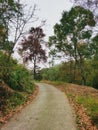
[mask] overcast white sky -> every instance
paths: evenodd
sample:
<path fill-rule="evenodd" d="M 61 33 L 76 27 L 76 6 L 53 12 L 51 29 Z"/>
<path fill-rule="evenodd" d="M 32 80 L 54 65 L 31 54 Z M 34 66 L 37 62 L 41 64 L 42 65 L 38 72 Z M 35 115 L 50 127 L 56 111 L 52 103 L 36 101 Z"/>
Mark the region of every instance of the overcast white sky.
<path fill-rule="evenodd" d="M 26 4 L 26 3 L 30 6 L 34 6 L 32 5 L 36 4 L 38 9 L 40 10 L 36 11 L 36 15 L 41 19 L 39 20 L 46 20 L 46 24 L 44 28 L 44 32 L 46 33 L 47 40 L 49 35 L 53 35 L 53 26 L 58 22 L 59 22 L 60 19 L 63 11 L 67 10 L 68 11 L 72 6 L 73 4 L 69 1 L 71 0 L 26 0 L 28 1 L 24 0 L 19 0 L 23 3 Z M 37 21 L 35 24 L 37 27 L 37 24 L 39 24 Z"/>

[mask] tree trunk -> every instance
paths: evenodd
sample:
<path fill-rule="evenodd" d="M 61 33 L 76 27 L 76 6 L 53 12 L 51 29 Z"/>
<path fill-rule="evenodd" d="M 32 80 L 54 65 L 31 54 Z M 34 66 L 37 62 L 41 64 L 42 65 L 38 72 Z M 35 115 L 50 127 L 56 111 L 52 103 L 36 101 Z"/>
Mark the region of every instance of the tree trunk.
<path fill-rule="evenodd" d="M 82 78 L 82 85 L 86 85 L 86 78 L 82 75 L 81 74 Z"/>
<path fill-rule="evenodd" d="M 36 55 L 34 58 L 34 63 L 33 74 L 35 80 L 36 78 Z"/>
<path fill-rule="evenodd" d="M 81 76 L 82 78 L 82 85 L 86 85 L 86 79 L 83 68 L 83 62 L 82 61 L 78 64 L 80 71 Z"/>

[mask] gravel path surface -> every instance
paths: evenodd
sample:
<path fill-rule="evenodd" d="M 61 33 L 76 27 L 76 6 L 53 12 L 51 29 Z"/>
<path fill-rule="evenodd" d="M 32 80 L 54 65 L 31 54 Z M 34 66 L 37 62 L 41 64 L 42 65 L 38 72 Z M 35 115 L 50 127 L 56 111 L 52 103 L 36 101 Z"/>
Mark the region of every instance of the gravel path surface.
<path fill-rule="evenodd" d="M 39 93 L 35 100 L 31 102 L 31 104 L 24 108 L 21 112 L 17 114 L 12 118 L 11 118 L 9 122 L 0 129 L 2 130 L 76 130 L 76 125 L 73 117 L 72 110 L 68 102 L 66 95 L 62 92 L 57 89 L 51 85 L 46 84 L 42 83 L 38 83 L 37 85 L 39 86 Z"/>

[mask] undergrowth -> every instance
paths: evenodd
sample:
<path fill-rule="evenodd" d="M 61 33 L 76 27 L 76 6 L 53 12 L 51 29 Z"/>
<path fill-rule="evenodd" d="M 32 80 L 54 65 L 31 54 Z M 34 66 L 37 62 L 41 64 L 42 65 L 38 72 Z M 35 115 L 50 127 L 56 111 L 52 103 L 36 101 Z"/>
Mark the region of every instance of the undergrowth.
<path fill-rule="evenodd" d="M 94 124 L 96 124 L 98 128 L 98 100 L 92 97 L 88 96 L 78 96 L 76 102 L 80 104 L 84 104 L 83 105 L 86 109 L 87 114 L 90 116 L 93 123 Z"/>

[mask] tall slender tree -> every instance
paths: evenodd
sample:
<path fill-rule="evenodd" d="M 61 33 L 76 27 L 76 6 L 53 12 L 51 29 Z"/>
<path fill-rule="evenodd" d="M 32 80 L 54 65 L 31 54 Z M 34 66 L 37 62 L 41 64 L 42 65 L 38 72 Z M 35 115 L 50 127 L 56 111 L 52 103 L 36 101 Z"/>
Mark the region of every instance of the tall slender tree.
<path fill-rule="evenodd" d="M 40 27 L 32 28 L 34 27 L 32 27 L 29 32 L 29 36 L 26 38 L 24 38 L 20 44 L 21 44 L 21 48 L 20 46 L 19 51 L 21 55 L 23 58 L 23 62 L 26 63 L 29 61 L 32 61 L 33 63 L 33 69 L 34 79 L 36 79 L 36 71 L 38 64 L 36 64 L 42 61 L 46 62 L 47 57 L 46 56 L 45 50 L 42 48 L 42 44 L 44 43 L 43 39 L 45 35 L 43 32 L 42 28 Z"/>

